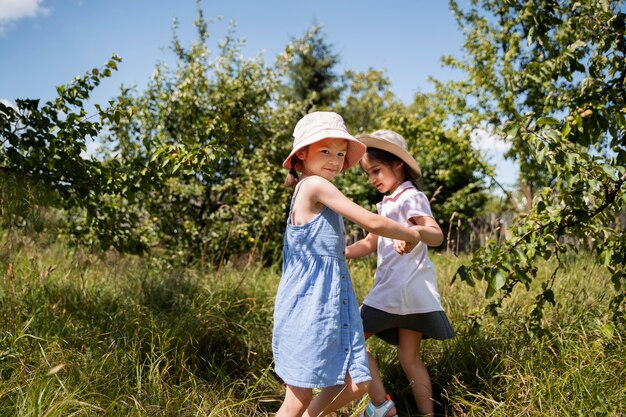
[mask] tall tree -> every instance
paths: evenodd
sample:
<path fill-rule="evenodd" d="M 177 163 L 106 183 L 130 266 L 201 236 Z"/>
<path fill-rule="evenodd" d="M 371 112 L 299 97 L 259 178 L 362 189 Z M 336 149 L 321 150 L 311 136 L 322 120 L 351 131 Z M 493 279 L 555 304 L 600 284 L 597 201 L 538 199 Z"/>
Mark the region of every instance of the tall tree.
<path fill-rule="evenodd" d="M 606 83 L 614 93 L 619 87 L 619 78 L 607 72 L 610 66 L 619 72 L 623 65 L 617 62 L 620 58 L 621 14 L 618 10 L 619 1 L 567 1 L 545 0 L 511 1 L 499 0 L 469 1 L 470 7 L 464 8 L 452 0 L 451 7 L 466 38 L 465 44 L 466 60 L 449 57 L 444 62 L 465 72 L 467 79 L 453 86 L 464 96 L 460 117 L 475 126 L 479 119 L 496 128 L 507 122 L 522 123 L 528 114 L 555 116 L 583 114 L 587 107 L 593 91 L 600 87 L 595 80 Z M 529 144 L 516 135 L 509 137 L 511 147 L 508 156 L 517 160 L 520 166 L 520 184 L 531 205 L 533 192 L 550 182 L 550 175 L 542 164 L 537 161 Z M 599 145 L 595 143 L 580 143 L 584 145 Z"/>
<path fill-rule="evenodd" d="M 624 114 L 626 95 L 626 15 L 620 1 L 598 0 L 565 1 L 547 0 L 510 1 L 506 0 L 473 0 L 464 8 L 452 0 L 450 4 L 466 37 L 466 60 L 447 58 L 447 63 L 466 71 L 467 78 L 450 86 L 448 92 L 458 91 L 455 112 L 462 122 L 477 128 L 486 121 L 494 127 L 494 132 L 512 143 L 510 155 L 519 161 L 523 183 L 535 189 L 530 211 L 519 217 L 509 238 L 500 246 L 495 242 L 476 252 L 471 264 L 459 270 L 458 276 L 469 282 L 482 278 L 489 282 L 487 296 L 504 289 L 504 298 L 520 283 L 528 286 L 536 273 L 536 257 L 555 258 L 559 261 L 552 281 L 543 283 L 533 314 L 535 325 L 540 322 L 543 304 L 554 301 L 552 285 L 562 267 L 562 257 L 573 242 L 583 242 L 591 246 L 599 261 L 610 270 L 616 294 L 613 303 L 616 318 L 624 318 L 626 243 L 623 226 L 614 220 L 624 212 L 626 168 L 626 118 Z M 497 309 L 501 298 L 491 305 Z"/>
<path fill-rule="evenodd" d="M 151 240 L 151 245 L 165 248 L 175 256 L 181 255 L 188 259 L 208 258 L 214 260 L 230 252 L 239 252 L 241 239 L 232 235 L 232 225 L 237 223 L 237 214 L 233 209 L 237 202 L 238 191 L 234 186 L 234 179 L 247 175 L 244 169 L 244 162 L 269 135 L 270 99 L 276 88 L 274 72 L 256 58 L 245 60 L 240 52 L 242 42 L 235 37 L 233 25 L 220 45 L 217 56 L 213 59 L 209 46 L 210 22 L 205 19 L 199 3 L 198 18 L 194 23 L 198 39 L 188 47 L 182 45 L 177 36 L 177 25 L 175 21 L 171 46 L 176 59 L 174 69 L 159 63 L 146 90 L 138 93 L 123 87 L 120 97 L 136 109 L 136 115 L 128 123 L 111 126 L 107 139 L 109 160 L 116 159 L 125 164 L 141 161 L 145 168 L 136 175 L 139 182 L 151 179 L 153 186 L 142 189 L 143 195 L 131 209 L 139 213 L 146 230 L 145 236 Z"/>
<path fill-rule="evenodd" d="M 294 103 L 301 102 L 306 103 L 305 114 L 314 108 L 327 108 L 336 104 L 339 100 L 342 88 L 340 78 L 334 71 L 334 67 L 339 63 L 339 56 L 332 51 L 332 45 L 328 43 L 319 25 L 314 25 L 302 38 L 293 40 L 290 46 L 292 53 L 292 59 L 288 64 L 288 70 L 287 75 L 288 81 L 283 90 L 284 97 L 289 102 Z"/>

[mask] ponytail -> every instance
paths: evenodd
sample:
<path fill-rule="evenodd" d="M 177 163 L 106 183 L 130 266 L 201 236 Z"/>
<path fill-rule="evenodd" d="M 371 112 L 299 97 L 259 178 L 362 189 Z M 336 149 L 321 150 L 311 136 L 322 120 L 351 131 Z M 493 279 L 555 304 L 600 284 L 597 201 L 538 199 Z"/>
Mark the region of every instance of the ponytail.
<path fill-rule="evenodd" d="M 302 161 L 294 154 L 291 160 L 291 167 L 287 176 L 285 180 L 285 184 L 287 187 L 294 188 L 299 181 L 299 177 L 297 171 L 295 167 L 302 166 Z"/>
<path fill-rule="evenodd" d="M 299 180 L 298 174 L 293 166 L 292 166 L 285 180 L 285 184 L 286 186 L 294 189 Z"/>

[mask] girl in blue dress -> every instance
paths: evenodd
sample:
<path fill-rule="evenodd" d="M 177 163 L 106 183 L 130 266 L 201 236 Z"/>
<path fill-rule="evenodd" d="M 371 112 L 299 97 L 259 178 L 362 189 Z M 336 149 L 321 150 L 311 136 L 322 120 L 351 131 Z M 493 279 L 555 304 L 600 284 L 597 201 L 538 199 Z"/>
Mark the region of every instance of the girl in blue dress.
<path fill-rule="evenodd" d="M 295 188 L 291 203 L 284 240 L 283 255 L 283 270 L 275 301 L 273 339 L 272 344 L 276 374 L 286 383 L 286 395 L 276 416 L 324 416 L 360 397 L 367 391 L 370 375 L 363 331 L 359 310 L 346 264 L 343 216 L 372 233 L 416 245 L 420 240 L 419 232 L 362 208 L 344 196 L 330 181 L 337 175 L 357 163 L 365 153 L 366 147 L 349 134 L 340 115 L 332 112 L 314 112 L 303 117 L 295 126 L 293 149 L 282 165 L 290 171 L 285 184 Z M 313 388 L 322 388 L 318 395 L 313 400 Z"/>

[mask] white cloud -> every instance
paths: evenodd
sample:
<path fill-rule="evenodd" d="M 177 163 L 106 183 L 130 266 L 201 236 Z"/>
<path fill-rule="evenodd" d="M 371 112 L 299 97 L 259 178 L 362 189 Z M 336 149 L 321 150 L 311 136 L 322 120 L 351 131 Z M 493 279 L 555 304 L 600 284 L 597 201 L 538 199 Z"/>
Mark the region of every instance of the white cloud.
<path fill-rule="evenodd" d="M 486 129 L 478 129 L 471 132 L 470 136 L 472 143 L 474 147 L 489 154 L 503 154 L 510 149 L 510 143 L 504 141 L 498 136 L 494 135 Z"/>
<path fill-rule="evenodd" d="M 9 23 L 25 18 L 31 18 L 41 14 L 42 15 L 47 15 L 50 11 L 43 6 L 43 0 L 0 0 L 0 33 L 4 30 Z"/>

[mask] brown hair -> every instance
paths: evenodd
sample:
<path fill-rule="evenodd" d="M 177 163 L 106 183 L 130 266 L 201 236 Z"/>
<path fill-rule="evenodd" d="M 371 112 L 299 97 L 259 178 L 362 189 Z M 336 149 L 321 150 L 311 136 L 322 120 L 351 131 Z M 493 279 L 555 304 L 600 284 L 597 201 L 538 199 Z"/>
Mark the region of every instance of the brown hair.
<path fill-rule="evenodd" d="M 285 180 L 285 184 L 287 187 L 294 188 L 299 181 L 299 177 L 297 172 L 296 167 L 302 167 L 302 160 L 294 154 L 291 160 L 291 167 L 287 176 Z"/>
<path fill-rule="evenodd" d="M 410 181 L 415 187 L 419 189 L 417 182 L 418 178 L 412 170 L 408 166 L 403 160 L 394 154 L 384 150 L 377 148 L 372 147 L 368 147 L 366 153 L 369 159 L 390 167 L 394 165 L 399 162 L 402 164 L 403 177 L 403 181 Z"/>

